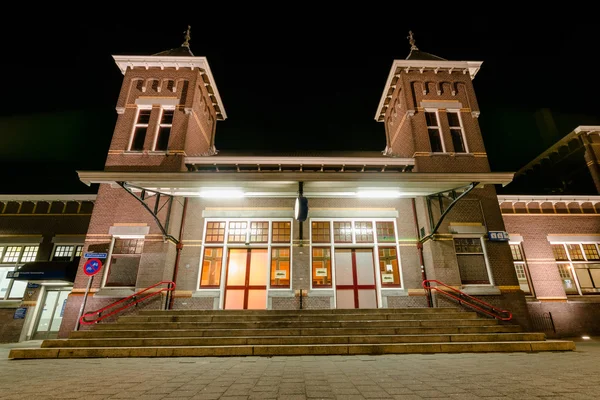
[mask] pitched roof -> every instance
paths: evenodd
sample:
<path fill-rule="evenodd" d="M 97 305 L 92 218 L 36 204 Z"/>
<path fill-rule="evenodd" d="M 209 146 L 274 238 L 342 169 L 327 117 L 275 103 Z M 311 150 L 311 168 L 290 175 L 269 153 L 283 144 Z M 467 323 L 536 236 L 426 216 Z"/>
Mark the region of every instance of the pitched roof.
<path fill-rule="evenodd" d="M 180 46 L 180 47 L 167 50 L 154 54 L 151 56 L 155 56 L 182 57 L 192 57 L 194 56 L 189 47 L 190 46 L 182 46 L 184 45 Z"/>
<path fill-rule="evenodd" d="M 436 56 L 426 52 L 421 51 L 417 49 L 412 49 L 406 59 L 407 60 L 424 60 L 443 61 L 447 61 L 446 59 Z"/>

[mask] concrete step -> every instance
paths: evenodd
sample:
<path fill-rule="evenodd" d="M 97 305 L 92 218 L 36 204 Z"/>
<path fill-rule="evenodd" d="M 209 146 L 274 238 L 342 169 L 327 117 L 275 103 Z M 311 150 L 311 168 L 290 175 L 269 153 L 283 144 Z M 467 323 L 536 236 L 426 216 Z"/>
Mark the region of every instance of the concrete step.
<path fill-rule="evenodd" d="M 370 321 L 379 320 L 424 320 L 447 319 L 475 319 L 479 316 L 474 312 L 448 312 L 444 313 L 374 313 L 352 314 L 348 313 L 342 314 L 302 314 L 298 313 L 292 314 L 256 315 L 243 316 L 243 320 L 247 322 L 268 322 L 270 321 L 279 323 L 284 322 L 309 321 L 355 321 L 366 320 Z M 241 316 L 237 315 L 181 315 L 162 314 L 158 315 L 134 315 L 122 316 L 118 318 L 118 323 L 155 322 L 238 322 Z"/>
<path fill-rule="evenodd" d="M 123 338 L 103 339 L 54 339 L 44 340 L 41 346 L 43 348 L 70 347 L 141 347 L 164 346 L 224 346 L 247 345 L 298 345 L 349 344 L 421 343 L 448 342 L 481 342 L 504 341 L 543 341 L 546 336 L 542 333 L 506 333 L 502 334 L 495 333 L 491 334 L 413 335 L 371 335 L 333 336 L 278 336 L 256 337 L 199 337 L 161 338 L 133 338 L 127 339 Z"/>
<path fill-rule="evenodd" d="M 239 322 L 148 322 L 130 323 L 122 322 L 101 324 L 97 324 L 93 327 L 98 330 L 107 329 L 125 329 L 129 330 L 142 329 L 227 329 L 288 328 L 333 328 L 352 327 L 357 328 L 380 327 L 400 327 L 421 326 L 426 327 L 449 326 L 480 326 L 497 324 L 497 320 L 487 319 L 450 319 L 428 320 L 381 320 L 369 321 L 365 320 L 353 321 L 269 321 Z"/>
<path fill-rule="evenodd" d="M 417 335 L 434 334 L 452 334 L 467 333 L 471 334 L 492 333 L 517 333 L 523 331 L 519 325 L 490 325 L 488 326 L 458 326 L 424 327 L 368 328 L 319 328 L 297 329 L 292 328 L 280 329 L 204 329 L 200 328 L 194 329 L 141 329 L 127 330 L 123 329 L 111 330 L 107 329 L 74 331 L 69 334 L 69 338 L 73 339 L 88 338 L 149 338 L 172 337 L 209 337 L 280 336 L 308 336 L 353 335 L 404 335 L 413 334 Z"/>
<path fill-rule="evenodd" d="M 234 315 L 246 316 L 257 315 L 300 314 L 304 315 L 317 314 L 324 314 L 328 315 L 337 314 L 355 314 L 359 313 L 372 314 L 387 314 L 418 313 L 434 313 L 461 312 L 461 309 L 449 307 L 443 308 L 424 308 L 414 307 L 412 308 L 388 308 L 366 309 L 320 309 L 298 310 L 140 310 L 139 315 Z"/>
<path fill-rule="evenodd" d="M 552 341 L 519 341 L 487 342 L 422 343 L 365 344 L 297 345 L 259 345 L 225 346 L 183 346 L 122 347 L 54 348 L 17 348 L 10 350 L 9 359 L 69 358 L 130 357 L 188 357 L 211 356 L 251 356 L 300 355 L 343 355 L 376 354 L 452 353 L 467 352 L 526 352 L 549 351 L 566 351 L 575 350 L 575 344 L 570 341 L 550 340 Z"/>

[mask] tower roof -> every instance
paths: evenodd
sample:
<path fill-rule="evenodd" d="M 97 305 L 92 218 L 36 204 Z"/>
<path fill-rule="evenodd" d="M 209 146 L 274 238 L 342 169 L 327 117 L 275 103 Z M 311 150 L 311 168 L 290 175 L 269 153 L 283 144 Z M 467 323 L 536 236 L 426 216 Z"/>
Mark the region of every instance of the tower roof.
<path fill-rule="evenodd" d="M 451 74 L 454 71 L 469 75 L 473 80 L 483 62 L 475 61 L 450 61 L 426 52 L 420 51 L 416 45 L 412 31 L 409 31 L 408 39 L 411 46 L 410 52 L 407 58 L 403 60 L 394 60 L 381 98 L 375 116 L 375 120 L 383 123 L 385 114 L 396 88 L 396 84 L 402 74 L 417 71 L 421 73 L 433 71 L 436 75 L 439 71 L 446 71 Z M 414 113 L 414 109 L 409 111 Z"/>
<path fill-rule="evenodd" d="M 174 48 L 157 53 L 152 55 L 153 56 L 178 57 L 195 57 L 191 51 L 189 46 L 189 42 L 191 39 L 190 31 L 192 27 L 188 25 L 188 29 L 184 32 L 185 34 L 185 39 L 181 46 L 177 48 Z"/>
<path fill-rule="evenodd" d="M 182 46 L 184 45 L 180 46 L 180 47 L 167 50 L 152 55 L 152 56 L 156 56 L 177 57 L 195 57 L 188 46 Z"/>
<path fill-rule="evenodd" d="M 418 50 L 411 49 L 410 53 L 409 54 L 406 59 L 407 60 L 423 60 L 442 61 L 449 61 L 445 59 L 434 55 L 433 55 L 429 53 Z"/>
<path fill-rule="evenodd" d="M 447 61 L 446 59 L 436 56 L 426 52 L 420 51 L 416 45 L 416 42 L 412 31 L 409 31 L 409 36 L 407 37 L 411 46 L 411 50 L 409 54 L 405 60 L 420 60 L 441 61 Z"/>

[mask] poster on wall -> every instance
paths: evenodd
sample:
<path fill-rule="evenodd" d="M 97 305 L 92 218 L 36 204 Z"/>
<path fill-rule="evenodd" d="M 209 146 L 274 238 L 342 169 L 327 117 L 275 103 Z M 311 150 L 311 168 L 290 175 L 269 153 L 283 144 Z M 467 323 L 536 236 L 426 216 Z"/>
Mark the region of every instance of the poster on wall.
<path fill-rule="evenodd" d="M 14 314 L 13 319 L 24 319 L 27 311 L 27 307 L 21 307 L 16 309 Z"/>

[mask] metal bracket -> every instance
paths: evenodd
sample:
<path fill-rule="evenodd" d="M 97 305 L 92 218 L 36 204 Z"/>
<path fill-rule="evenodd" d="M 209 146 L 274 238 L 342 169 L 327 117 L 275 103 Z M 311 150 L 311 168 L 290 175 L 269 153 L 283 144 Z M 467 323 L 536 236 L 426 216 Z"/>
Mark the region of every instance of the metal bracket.
<path fill-rule="evenodd" d="M 478 182 L 473 182 L 466 186 L 456 188 L 444 191 L 429 195 L 426 197 L 429 220 L 430 224 L 433 228 L 430 234 L 420 239 L 421 244 L 428 240 L 433 239 L 433 235 L 437 232 L 443 220 L 456 203 L 470 192 L 480 183 Z M 432 208 L 432 200 L 437 200 L 439 204 L 440 214 L 441 214 L 436 224 L 434 226 L 434 218 Z M 444 199 L 449 199 L 453 201 L 444 208 Z M 464 190 L 460 195 L 456 195 L 459 190 Z"/>
<path fill-rule="evenodd" d="M 167 233 L 169 226 L 170 217 L 174 196 L 156 191 L 146 189 L 124 182 L 117 182 L 121 187 L 139 201 L 144 208 L 152 215 L 163 235 L 163 240 L 169 240 L 176 244 L 179 244 L 179 240 Z M 159 212 L 167 205 L 167 210 L 164 225 L 160 220 L 158 216 Z M 146 199 L 155 198 L 154 206 L 151 208 L 146 201 Z M 139 197 L 132 189 L 136 189 L 140 191 Z M 166 199 L 161 206 L 161 198 L 166 198 Z"/>

